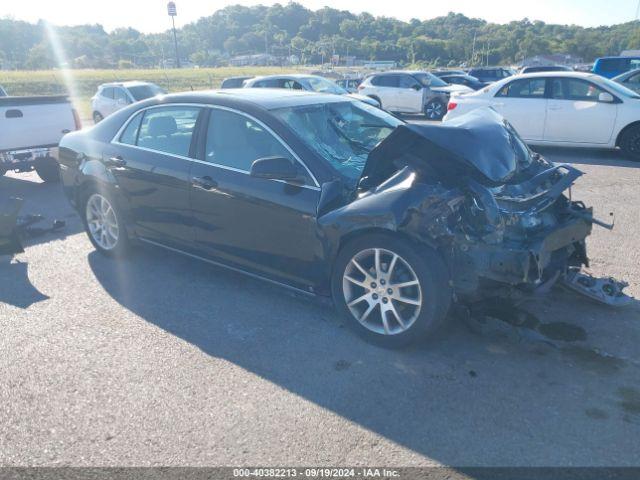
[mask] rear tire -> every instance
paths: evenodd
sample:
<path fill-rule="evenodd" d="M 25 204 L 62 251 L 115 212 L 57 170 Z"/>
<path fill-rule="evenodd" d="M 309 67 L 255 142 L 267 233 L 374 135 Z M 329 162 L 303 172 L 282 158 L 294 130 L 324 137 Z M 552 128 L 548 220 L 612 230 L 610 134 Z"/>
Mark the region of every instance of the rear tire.
<path fill-rule="evenodd" d="M 640 161 L 640 125 L 636 125 L 625 130 L 623 132 L 618 143 L 619 146 L 623 152 L 633 160 Z"/>
<path fill-rule="evenodd" d="M 55 159 L 50 157 L 45 158 L 40 160 L 35 164 L 35 169 L 39 177 L 46 183 L 56 183 L 60 181 L 60 172 L 59 165 Z"/>
<path fill-rule="evenodd" d="M 124 218 L 112 195 L 105 189 L 92 187 L 87 190 L 82 206 L 81 214 L 87 235 L 97 251 L 106 256 L 115 257 L 124 256 L 129 251 L 130 243 L 124 222 Z"/>
<path fill-rule="evenodd" d="M 348 325 L 366 340 L 386 348 L 399 348 L 434 335 L 444 323 L 451 303 L 452 295 L 447 268 L 438 253 L 424 245 L 418 246 L 395 234 L 372 234 L 356 238 L 341 249 L 334 264 L 332 279 L 332 294 L 335 306 L 347 321 Z"/>

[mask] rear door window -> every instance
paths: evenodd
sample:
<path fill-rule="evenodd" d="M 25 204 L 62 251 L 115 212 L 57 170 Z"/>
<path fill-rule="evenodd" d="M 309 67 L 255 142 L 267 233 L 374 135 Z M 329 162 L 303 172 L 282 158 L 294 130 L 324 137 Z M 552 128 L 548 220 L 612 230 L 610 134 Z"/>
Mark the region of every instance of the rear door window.
<path fill-rule="evenodd" d="M 102 89 L 101 94 L 102 97 L 109 99 L 113 99 L 114 97 L 114 88 L 110 87 L 105 87 L 107 88 Z"/>
<path fill-rule="evenodd" d="M 136 145 L 138 138 L 138 134 L 141 122 L 144 112 L 138 112 L 134 117 L 127 125 L 124 131 L 121 135 L 119 140 L 121 144 L 122 143 L 129 145 Z"/>
<path fill-rule="evenodd" d="M 546 78 L 535 78 L 533 79 L 522 79 L 513 81 L 502 87 L 495 97 L 518 98 L 544 98 L 545 94 Z"/>
<path fill-rule="evenodd" d="M 167 107 L 153 108 L 146 111 L 139 129 L 137 145 L 142 148 L 146 148 L 165 153 L 187 157 L 189 156 L 192 137 L 194 132 L 198 116 L 201 109 L 197 107 L 177 106 L 173 107 Z"/>
<path fill-rule="evenodd" d="M 371 83 L 376 86 L 385 87 L 398 88 L 400 79 L 398 75 L 382 75 L 373 78 Z"/>

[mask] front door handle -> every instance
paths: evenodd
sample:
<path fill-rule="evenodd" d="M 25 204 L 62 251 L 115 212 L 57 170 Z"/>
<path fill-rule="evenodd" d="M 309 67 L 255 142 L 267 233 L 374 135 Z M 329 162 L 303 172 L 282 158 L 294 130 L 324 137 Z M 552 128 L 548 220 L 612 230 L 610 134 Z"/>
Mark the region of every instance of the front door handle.
<path fill-rule="evenodd" d="M 125 159 L 119 155 L 111 157 L 105 160 L 105 164 L 109 167 L 123 167 L 127 165 L 127 163 Z"/>
<path fill-rule="evenodd" d="M 193 187 L 198 188 L 205 190 L 211 190 L 215 188 L 218 184 L 209 176 L 203 176 L 199 177 L 192 177 L 192 183 Z"/>

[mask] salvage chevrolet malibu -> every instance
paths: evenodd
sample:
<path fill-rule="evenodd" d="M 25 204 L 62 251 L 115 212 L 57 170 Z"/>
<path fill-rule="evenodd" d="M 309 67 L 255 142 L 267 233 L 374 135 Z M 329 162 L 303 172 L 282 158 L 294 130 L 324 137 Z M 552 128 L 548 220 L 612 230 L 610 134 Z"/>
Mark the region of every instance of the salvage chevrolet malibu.
<path fill-rule="evenodd" d="M 543 289 L 588 262 L 584 243 L 595 221 L 589 208 L 563 194 L 582 173 L 569 165 L 554 165 L 530 151 L 510 125 L 492 110 L 478 110 L 446 126 L 409 125 L 374 107 L 338 96 L 266 88 L 168 95 L 140 102 L 114 114 L 93 128 L 64 136 L 60 150 L 61 175 L 67 196 L 80 213 L 94 248 L 110 256 L 122 255 L 133 240 L 162 247 L 274 282 L 307 294 L 332 298 L 337 309 L 367 338 L 387 346 L 402 345 L 433 333 L 444 322 L 452 302 L 462 303 L 521 290 Z"/>

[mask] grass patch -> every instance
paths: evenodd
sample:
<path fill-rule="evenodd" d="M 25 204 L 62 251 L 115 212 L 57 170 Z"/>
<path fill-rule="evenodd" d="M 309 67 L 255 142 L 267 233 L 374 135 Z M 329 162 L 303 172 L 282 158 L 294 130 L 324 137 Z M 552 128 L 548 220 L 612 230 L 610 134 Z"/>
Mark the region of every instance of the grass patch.
<path fill-rule="evenodd" d="M 183 91 L 213 89 L 218 88 L 224 78 L 243 75 L 252 76 L 291 72 L 292 67 L 224 67 L 222 68 L 183 69 L 84 70 L 72 70 L 71 74 L 75 85 L 76 96 L 73 100 L 82 118 L 87 119 L 91 118 L 90 98 L 94 95 L 99 85 L 106 82 L 134 80 L 149 81 L 159 85 L 171 93 Z M 45 95 L 64 94 L 68 93 L 61 71 L 55 70 L 45 71 L 0 71 L 0 85 L 4 86 L 9 94 L 18 96 L 31 95 Z"/>

